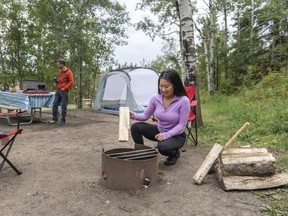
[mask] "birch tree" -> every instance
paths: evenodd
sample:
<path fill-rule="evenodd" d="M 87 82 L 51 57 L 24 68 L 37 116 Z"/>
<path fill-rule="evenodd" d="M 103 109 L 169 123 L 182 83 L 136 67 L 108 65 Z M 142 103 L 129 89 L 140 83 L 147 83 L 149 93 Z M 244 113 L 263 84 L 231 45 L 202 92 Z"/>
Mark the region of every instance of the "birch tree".
<path fill-rule="evenodd" d="M 182 55 L 184 69 L 184 73 L 185 79 L 184 83 L 189 86 L 192 85 L 196 86 L 197 91 L 196 92 L 196 98 L 198 102 L 196 109 L 197 117 L 196 121 L 198 126 L 203 125 L 201 112 L 200 101 L 199 89 L 197 87 L 197 73 L 196 56 L 196 52 L 194 34 L 194 26 L 192 12 L 192 6 L 190 0 L 178 0 L 180 20 L 180 33 L 181 37 Z"/>
<path fill-rule="evenodd" d="M 224 35 L 224 54 L 223 52 L 224 63 L 225 77 L 224 75 L 225 80 L 225 84 L 226 86 L 229 82 L 229 66 L 228 55 L 229 49 L 228 42 L 229 38 L 228 19 L 229 14 L 233 8 L 233 2 L 230 0 L 218 0 L 217 2 L 218 8 L 219 6 L 219 11 L 223 13 L 224 31 L 223 29 Z M 252 1 L 254 0 L 250 0 Z"/>
<path fill-rule="evenodd" d="M 178 0 L 179 7 L 180 21 L 180 32 L 181 38 L 182 54 L 184 70 L 184 76 L 185 78 L 184 83 L 188 85 L 193 85 L 197 86 L 197 76 L 196 57 L 196 53 L 194 35 L 194 27 L 192 15 L 192 6 L 190 0 Z"/>
<path fill-rule="evenodd" d="M 207 75 L 207 81 L 208 89 L 208 93 L 210 94 L 216 89 L 214 88 L 215 84 L 214 78 L 215 76 L 215 68 L 214 49 L 214 39 L 215 35 L 214 24 L 214 20 L 213 5 L 213 1 L 211 0 L 209 0 L 209 22 L 210 26 L 209 31 L 209 71 Z"/>

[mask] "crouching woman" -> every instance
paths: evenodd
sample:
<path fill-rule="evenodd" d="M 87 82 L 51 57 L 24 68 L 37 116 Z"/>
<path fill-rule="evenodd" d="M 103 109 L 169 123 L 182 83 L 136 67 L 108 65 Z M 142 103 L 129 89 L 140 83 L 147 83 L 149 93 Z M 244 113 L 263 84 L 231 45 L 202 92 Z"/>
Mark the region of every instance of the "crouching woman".
<path fill-rule="evenodd" d="M 147 107 L 144 112 L 140 114 L 138 113 L 130 112 L 131 119 L 140 121 L 131 125 L 131 133 L 133 140 L 136 144 L 144 144 L 144 137 L 150 140 L 158 142 L 157 147 L 160 154 L 167 156 L 167 158 L 164 162 L 165 165 L 175 165 L 180 155 L 180 148 L 184 145 L 186 138 L 185 129 L 190 111 L 190 103 L 180 77 L 175 70 L 168 70 L 161 73 L 158 82 L 158 94 L 152 97 Z M 152 124 L 145 122 L 154 114 L 157 120 L 157 124 Z"/>

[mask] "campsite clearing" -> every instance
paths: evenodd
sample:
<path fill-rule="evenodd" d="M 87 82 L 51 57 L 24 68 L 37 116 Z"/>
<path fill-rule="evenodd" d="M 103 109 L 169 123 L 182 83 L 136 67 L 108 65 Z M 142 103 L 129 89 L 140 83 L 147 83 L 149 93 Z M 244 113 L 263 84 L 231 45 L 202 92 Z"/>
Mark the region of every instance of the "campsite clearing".
<path fill-rule="evenodd" d="M 176 166 L 163 166 L 164 157 L 160 156 L 159 161 L 159 178 L 158 183 L 150 187 L 131 192 L 110 190 L 98 184 L 101 176 L 101 153 L 103 149 L 107 150 L 119 147 L 132 147 L 132 138 L 127 142 L 118 142 L 119 116 L 80 110 L 68 111 L 67 124 L 63 127 L 36 122 L 30 125 L 23 125 L 23 134 L 19 135 L 10 154 L 11 161 L 24 173 L 19 176 L 6 164 L 0 174 L 0 188 L 1 198 L 0 209 L 3 216 L 13 215 L 17 216 L 24 215 L 36 216 L 41 215 L 74 215 L 129 216 L 133 215 L 142 216 L 196 215 L 207 216 L 213 215 L 218 216 L 236 216 L 246 215 L 253 216 L 264 215 L 261 210 L 264 205 L 252 192 L 226 192 L 221 189 L 214 173 L 207 175 L 202 185 L 195 184 L 192 178 L 203 161 L 210 149 L 202 146 L 200 133 L 200 142 L 198 146 L 188 145 Z M 1 131 L 9 131 L 15 127 L 8 126 L 3 118 L 0 122 Z M 146 142 L 150 147 L 155 145 L 151 142 Z M 50 114 L 44 117 L 50 118 Z"/>

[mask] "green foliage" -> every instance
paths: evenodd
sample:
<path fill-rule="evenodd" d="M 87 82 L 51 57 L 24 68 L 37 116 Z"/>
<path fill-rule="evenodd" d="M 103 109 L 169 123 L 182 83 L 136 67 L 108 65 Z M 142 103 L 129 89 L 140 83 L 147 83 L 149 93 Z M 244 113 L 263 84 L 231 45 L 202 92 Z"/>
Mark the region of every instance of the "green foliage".
<path fill-rule="evenodd" d="M 129 23 L 130 19 L 125 8 L 116 1 L 81 0 L 73 1 L 57 0 L 59 1 L 41 0 L 32 0 L 14 1 L 2 0 L 0 3 L 0 41 L 1 45 L 0 52 L 0 85 L 6 83 L 13 84 L 24 79 L 40 79 L 45 81 L 48 85 L 53 86 L 50 81 L 52 77 L 57 75 L 57 71 L 56 62 L 58 58 L 65 58 L 68 66 L 74 73 L 77 83 L 71 92 L 73 98 L 76 92 L 81 91 L 81 96 L 90 98 L 95 95 L 96 81 L 101 68 L 114 64 L 113 53 L 117 45 L 125 45 L 126 33 L 125 28 Z"/>
<path fill-rule="evenodd" d="M 168 68 L 172 68 L 179 72 L 181 72 L 181 68 L 179 64 L 180 53 L 179 53 L 177 48 L 178 46 L 178 45 L 175 40 L 168 40 L 167 43 L 165 43 L 162 50 L 163 54 L 164 55 L 156 56 L 158 57 L 154 60 L 153 60 L 149 66 L 150 67 L 160 72 L 165 70 Z"/>
<path fill-rule="evenodd" d="M 252 91 L 248 89 L 242 92 L 243 97 L 247 100 L 250 101 L 257 101 L 265 99 L 270 99 L 268 100 L 275 99 L 286 99 L 288 96 L 288 76 L 283 73 L 277 72 L 271 72 L 266 76 L 254 87 Z"/>
<path fill-rule="evenodd" d="M 266 147 L 273 153 L 276 158 L 276 168 L 280 171 L 288 171 L 288 124 L 287 75 L 279 73 L 271 73 L 259 83 L 252 88 L 243 90 L 241 93 L 229 96 L 221 94 L 208 95 L 205 91 L 201 93 L 201 101 L 202 115 L 204 126 L 199 129 L 199 145 L 212 145 L 216 143 L 223 145 L 234 135 L 245 122 L 249 122 L 250 126 L 244 131 L 240 135 L 230 146 L 250 145 L 252 147 Z M 267 204 L 263 208 L 263 212 L 267 215 L 283 216 L 288 214 L 288 188 L 282 188 L 256 193 L 259 198 L 264 199 Z"/>
<path fill-rule="evenodd" d="M 275 151 L 288 151 L 288 143 L 287 139 L 288 125 L 288 109 L 285 108 L 288 107 L 287 95 L 287 77 L 282 74 L 272 74 L 267 76 L 263 81 L 253 88 L 244 91 L 237 95 L 225 96 L 222 94 L 207 95 L 203 92 L 201 96 L 202 108 L 202 114 L 204 125 L 201 131 L 204 135 L 203 143 L 225 143 L 245 122 L 249 122 L 251 125 L 248 130 L 240 135 L 235 144 L 243 143 L 252 145 L 253 146 L 265 146 L 275 148 Z M 285 166 L 285 160 L 280 163 Z"/>
<path fill-rule="evenodd" d="M 230 94 L 244 87 L 250 87 L 257 83 L 271 71 L 284 71 L 287 73 L 288 64 L 287 57 L 288 48 L 287 31 L 287 17 L 288 6 L 287 1 L 279 0 L 272 1 L 248 0 L 228 1 L 216 0 L 213 4 L 216 10 L 214 15 L 215 21 L 214 25 L 215 27 L 215 41 L 213 45 L 215 68 L 214 72 L 216 91 L 224 92 Z M 205 65 L 208 61 L 203 61 L 205 56 L 209 59 L 209 51 L 205 52 L 203 40 L 207 41 L 207 45 L 209 50 L 209 32 L 210 27 L 209 18 L 210 14 L 205 14 L 205 16 L 199 16 L 197 21 L 201 26 L 201 45 L 198 49 L 197 55 L 199 64 L 198 67 L 199 82 L 207 83 L 205 76 L 207 76 L 209 65 Z M 227 16 L 233 18 L 228 21 L 228 32 L 226 39 L 225 19 L 222 14 L 227 11 Z M 229 23 L 235 28 L 229 28 Z"/>
<path fill-rule="evenodd" d="M 143 21 L 139 21 L 136 25 L 136 29 L 138 30 L 142 30 L 154 40 L 156 36 L 160 37 L 164 39 L 168 39 L 170 36 L 171 32 L 178 28 L 179 26 L 179 18 L 176 12 L 175 0 L 160 0 L 154 1 L 148 0 L 141 0 L 137 5 L 137 9 L 142 10 L 148 9 L 151 13 L 157 17 L 158 21 L 159 22 L 155 22 L 155 20 L 148 16 L 144 17 Z"/>

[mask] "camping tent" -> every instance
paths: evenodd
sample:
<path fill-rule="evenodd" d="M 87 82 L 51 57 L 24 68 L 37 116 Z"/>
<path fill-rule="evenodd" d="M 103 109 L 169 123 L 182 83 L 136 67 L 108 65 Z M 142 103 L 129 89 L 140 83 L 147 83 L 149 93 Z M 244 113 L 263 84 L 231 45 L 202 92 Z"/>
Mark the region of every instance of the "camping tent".
<path fill-rule="evenodd" d="M 113 70 L 106 74 L 100 77 L 98 88 L 94 104 L 92 110 L 96 112 L 103 112 L 113 114 L 118 114 L 120 106 L 130 107 L 130 111 L 140 112 L 144 111 L 145 106 L 147 106 L 152 96 L 157 94 L 158 90 L 158 83 L 159 73 L 152 69 L 148 68 L 138 67 L 132 68 L 125 68 L 121 69 Z"/>

